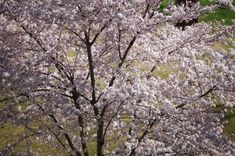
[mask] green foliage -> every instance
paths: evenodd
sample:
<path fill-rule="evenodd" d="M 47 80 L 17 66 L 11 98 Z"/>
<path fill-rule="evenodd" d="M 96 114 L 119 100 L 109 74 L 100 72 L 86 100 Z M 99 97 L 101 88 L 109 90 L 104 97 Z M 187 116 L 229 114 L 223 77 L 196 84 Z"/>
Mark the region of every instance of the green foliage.
<path fill-rule="evenodd" d="M 159 8 L 157 9 L 160 11 L 164 11 L 162 10 L 168 6 L 168 2 L 170 1 L 166 0 L 163 0 L 160 4 Z"/>

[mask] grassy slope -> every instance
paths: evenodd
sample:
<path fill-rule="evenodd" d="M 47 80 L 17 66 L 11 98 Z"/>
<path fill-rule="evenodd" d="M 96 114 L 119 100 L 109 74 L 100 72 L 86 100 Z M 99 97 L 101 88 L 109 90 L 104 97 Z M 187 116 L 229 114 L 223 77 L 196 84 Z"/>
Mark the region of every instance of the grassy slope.
<path fill-rule="evenodd" d="M 208 22 L 213 21 L 211 22 L 218 21 L 225 25 L 231 25 L 233 20 L 235 19 L 235 12 L 231 10 L 230 9 L 225 7 L 220 7 L 222 8 L 217 9 L 215 12 L 211 13 L 208 14 L 200 17 L 199 20 L 201 21 Z M 211 1 L 207 0 L 200 0 L 200 4 L 203 6 L 205 6 L 213 4 L 216 1 L 214 0 Z M 233 0 L 233 5 L 235 5 L 235 0 Z"/>
<path fill-rule="evenodd" d="M 232 22 L 235 18 L 235 12 L 227 8 L 220 8 L 218 9 L 213 13 L 210 13 L 207 15 L 202 16 L 198 19 L 201 21 L 208 22 L 213 21 L 211 22 L 218 21 L 222 23 L 220 24 L 229 25 L 233 24 Z"/>
<path fill-rule="evenodd" d="M 224 133 L 228 138 L 234 142 L 235 142 L 235 113 L 234 115 L 235 108 L 232 109 L 234 110 L 231 110 L 225 113 L 225 119 L 227 122 L 228 123 L 224 124 Z"/>
<path fill-rule="evenodd" d="M 224 111 L 225 109 L 222 104 L 224 103 L 221 100 L 219 103 L 218 101 L 217 108 L 216 107 L 215 111 L 220 112 L 224 112 L 225 114 L 225 119 L 224 117 L 225 122 L 224 127 L 224 133 L 228 138 L 234 142 L 235 142 L 235 107 L 233 108 L 226 108 L 227 111 Z M 231 48 L 235 48 L 233 45 L 228 45 L 230 44 L 226 45 L 221 43 L 217 43 L 217 44 L 213 46 L 213 48 L 218 49 L 222 49 L 226 51 L 227 51 Z M 235 39 L 232 40 L 235 41 Z"/>
<path fill-rule="evenodd" d="M 222 24 L 225 25 L 231 25 L 233 20 L 235 20 L 235 12 L 231 10 L 230 9 L 225 7 L 218 8 L 215 12 L 207 14 L 204 15 L 199 18 L 199 21 L 209 22 L 213 22 L 218 21 Z M 200 0 L 200 4 L 203 6 L 211 5 L 215 3 L 215 0 Z M 162 10 L 167 7 L 168 3 L 168 0 L 163 0 L 159 8 L 159 10 Z M 235 0 L 233 0 L 233 5 L 235 5 Z"/>

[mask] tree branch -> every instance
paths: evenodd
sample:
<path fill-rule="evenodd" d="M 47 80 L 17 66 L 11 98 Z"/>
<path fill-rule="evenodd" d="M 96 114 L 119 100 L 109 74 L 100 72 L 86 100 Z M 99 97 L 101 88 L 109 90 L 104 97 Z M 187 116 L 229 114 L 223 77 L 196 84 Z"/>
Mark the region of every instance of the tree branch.
<path fill-rule="evenodd" d="M 76 154 L 76 156 L 82 156 L 80 152 L 80 151 L 77 150 L 74 146 L 72 142 L 72 140 L 68 134 L 69 133 L 65 132 L 64 128 L 62 126 L 58 125 L 58 122 L 56 118 L 53 114 L 49 114 L 48 116 L 49 116 L 59 129 L 63 131 L 63 134 L 67 141 L 69 145 L 69 146 L 73 152 L 74 151 Z M 38 104 L 36 105 L 45 113 L 46 112 L 43 107 Z"/>
<path fill-rule="evenodd" d="M 98 37 L 102 32 L 108 25 L 109 21 L 110 22 L 112 21 L 112 19 L 109 19 L 108 23 L 107 21 L 107 25 L 106 23 L 100 30 L 94 37 L 90 43 L 91 43 L 92 46 Z"/>
<path fill-rule="evenodd" d="M 151 121 L 150 119 L 148 126 L 144 132 L 142 134 L 137 140 L 138 140 L 138 142 L 135 148 L 132 149 L 130 154 L 128 155 L 131 156 L 135 156 L 135 151 L 136 149 L 144 138 L 149 132 L 149 131 L 154 125 L 156 121 L 156 119 L 152 119 Z"/>
<path fill-rule="evenodd" d="M 122 56 L 121 61 L 118 65 L 118 68 L 121 68 L 123 65 L 125 61 L 130 50 L 134 44 L 137 38 L 135 35 L 130 42 L 127 48 L 124 53 L 123 58 Z M 113 86 L 113 84 L 116 78 L 117 77 L 113 76 L 110 81 L 109 83 L 109 87 Z"/>

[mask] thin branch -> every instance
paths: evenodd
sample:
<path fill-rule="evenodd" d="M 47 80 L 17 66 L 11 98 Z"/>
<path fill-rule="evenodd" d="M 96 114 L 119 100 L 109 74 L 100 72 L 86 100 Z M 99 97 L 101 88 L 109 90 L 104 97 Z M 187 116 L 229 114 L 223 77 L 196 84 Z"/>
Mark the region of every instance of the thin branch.
<path fill-rule="evenodd" d="M 20 24 L 21 28 L 32 38 L 36 41 L 40 48 L 45 52 L 47 51 L 45 47 L 43 47 L 42 43 L 35 37 L 37 36 L 35 36 L 30 32 L 29 32 L 23 24 Z"/>
<path fill-rule="evenodd" d="M 0 99 L 0 103 L 6 101 L 11 100 L 16 98 L 23 97 L 21 96 L 29 98 L 30 97 L 26 94 L 24 93 L 20 93 L 14 96 L 8 97 L 7 97 L 3 99 Z"/>
<path fill-rule="evenodd" d="M 66 27 L 63 27 L 67 30 L 70 31 L 74 34 L 84 43 L 85 43 L 85 41 L 78 33 L 71 29 Z"/>
<path fill-rule="evenodd" d="M 73 156 L 73 154 L 68 150 L 66 146 L 54 131 L 48 126 L 40 120 L 38 121 L 51 132 L 60 144 L 71 156 Z"/>
<path fill-rule="evenodd" d="M 95 80 L 95 76 L 93 62 L 91 47 L 91 44 L 89 42 L 89 38 L 87 35 L 86 39 L 87 38 L 86 42 L 87 50 L 88 63 L 89 67 L 89 71 L 91 83 L 92 91 L 92 98 L 91 102 L 93 106 L 94 105 L 96 101 L 96 91 L 94 90 L 96 90 L 95 86 L 96 88 L 95 83 L 96 83 Z"/>
<path fill-rule="evenodd" d="M 104 93 L 101 93 L 98 97 L 96 101 L 97 103 L 101 97 Z"/>
<path fill-rule="evenodd" d="M 121 61 L 118 65 L 118 68 L 121 68 L 123 65 L 125 61 L 130 50 L 134 44 L 137 38 L 135 35 L 130 42 L 127 48 L 124 53 L 123 58 L 122 56 Z M 113 86 L 113 84 L 116 78 L 117 77 L 113 76 L 110 81 L 109 83 L 109 87 Z"/>
<path fill-rule="evenodd" d="M 147 13 L 148 13 L 150 8 L 150 4 L 147 4 L 146 7 L 143 17 L 144 19 L 146 17 Z"/>
<path fill-rule="evenodd" d="M 107 24 L 104 25 L 100 30 L 94 37 L 90 43 L 91 43 L 92 46 L 98 37 L 108 25 L 112 20 L 113 19 L 109 19 L 109 22 L 108 20 Z"/>
<path fill-rule="evenodd" d="M 124 100 L 119 106 L 116 112 L 111 118 L 107 124 L 105 128 L 103 136 L 103 140 L 105 140 L 105 137 L 107 133 L 107 131 L 114 118 L 116 117 L 121 109 L 121 108 L 125 102 Z"/>
<path fill-rule="evenodd" d="M 149 80 L 150 79 L 152 74 L 156 68 L 156 66 L 154 65 L 151 70 L 149 75 L 147 76 L 147 80 Z"/>
<path fill-rule="evenodd" d="M 151 128 L 155 125 L 156 119 L 151 119 L 153 120 L 149 120 L 149 123 L 146 129 L 142 134 L 137 140 L 138 140 L 138 142 L 136 146 L 137 147 L 135 147 L 132 149 L 130 154 L 128 155 L 130 156 L 134 156 L 135 155 L 135 151 L 136 149 L 144 138 L 149 132 Z"/>
<path fill-rule="evenodd" d="M 82 156 L 80 152 L 80 151 L 77 150 L 74 146 L 72 142 L 72 140 L 68 134 L 69 133 L 66 133 L 63 127 L 59 125 L 58 126 L 58 122 L 56 118 L 53 114 L 49 114 L 48 116 L 49 116 L 59 129 L 63 131 L 64 136 L 66 139 L 68 143 L 70 148 L 71 148 L 71 150 L 75 152 L 77 156 Z M 46 112 L 43 107 L 38 104 L 36 105 L 45 113 Z"/>
<path fill-rule="evenodd" d="M 120 25 L 118 22 L 118 50 L 119 58 L 121 59 L 122 58 L 121 49 L 121 37 L 122 33 L 121 35 L 122 30 L 120 29 Z"/>
<path fill-rule="evenodd" d="M 197 96 L 197 100 L 198 98 L 202 98 L 213 92 L 214 90 L 218 90 L 217 86 L 214 85 L 214 86 L 209 89 L 204 93 L 202 94 L 198 97 Z M 188 104 L 186 103 L 182 103 L 184 104 L 181 104 L 175 107 L 177 109 L 184 107 L 184 106 Z"/>
<path fill-rule="evenodd" d="M 201 98 L 207 95 L 213 91 L 218 87 L 216 86 L 214 86 L 212 87 L 204 93 L 201 95 L 200 94 L 200 98 Z"/>

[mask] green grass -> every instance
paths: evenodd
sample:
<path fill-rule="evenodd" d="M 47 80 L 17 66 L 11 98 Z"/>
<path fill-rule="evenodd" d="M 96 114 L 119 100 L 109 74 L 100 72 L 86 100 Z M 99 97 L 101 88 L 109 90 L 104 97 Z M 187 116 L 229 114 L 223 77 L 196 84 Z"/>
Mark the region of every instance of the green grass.
<path fill-rule="evenodd" d="M 222 24 L 225 25 L 230 25 L 234 23 L 232 22 L 235 18 L 235 12 L 227 8 L 220 8 L 218 9 L 213 13 L 211 13 L 201 16 L 199 19 L 199 21 L 209 22 L 213 22 L 218 21 Z"/>
<path fill-rule="evenodd" d="M 13 155 L 17 155 L 25 151 L 27 147 L 29 150 L 33 152 L 37 152 L 42 156 L 46 156 L 50 155 L 57 156 L 65 156 L 68 154 L 66 153 L 65 153 L 63 148 L 59 147 L 60 148 L 53 147 L 52 144 L 56 144 L 58 142 L 43 143 L 42 141 L 38 140 L 33 136 L 27 137 L 25 138 L 23 137 L 26 136 L 27 136 L 31 134 L 32 133 L 22 126 L 17 125 L 13 123 L 7 122 L 9 123 L 2 124 L 0 128 L 0 151 L 5 148 L 8 144 L 15 144 L 15 146 L 13 148 Z M 40 123 L 36 121 L 33 121 L 30 125 L 29 123 L 29 127 L 33 129 L 38 129 L 40 125 Z M 23 138 L 20 142 L 18 142 L 21 137 L 22 138 Z M 16 143 L 17 141 L 17 144 L 14 143 Z"/>
<path fill-rule="evenodd" d="M 161 66 L 156 70 L 153 72 L 153 75 L 162 79 L 166 79 L 172 74 L 177 73 L 177 71 L 172 68 L 174 66 L 172 65 L 168 66 Z"/>
<path fill-rule="evenodd" d="M 91 156 L 95 156 L 96 154 L 96 150 L 97 146 L 95 141 L 91 142 L 93 141 L 91 141 L 87 143 L 89 153 Z"/>
<path fill-rule="evenodd" d="M 0 131 L 0 150 L 4 148 L 9 142 L 13 142 L 16 141 L 17 137 L 25 131 L 24 128 L 13 124 L 7 123 L 2 125 L 1 124 Z"/>
<path fill-rule="evenodd" d="M 25 151 L 26 149 L 26 147 L 28 147 L 30 151 L 37 152 L 41 155 L 39 156 L 46 156 L 50 155 L 57 156 L 65 156 L 69 155 L 62 150 L 64 150 L 63 148 L 57 149 L 59 148 L 55 148 L 49 144 L 43 143 L 33 138 L 29 138 L 23 141 L 14 148 L 14 154 L 16 155 Z"/>
<path fill-rule="evenodd" d="M 217 105 L 214 109 L 214 112 L 217 113 L 224 113 L 224 119 L 223 119 L 225 122 L 223 132 L 231 141 L 235 142 L 235 115 L 234 110 L 235 112 L 235 107 L 233 108 L 227 108 L 226 107 L 227 111 L 223 111 L 225 110 L 225 108 L 223 104 L 221 104 L 221 101 L 217 101 Z"/>
<path fill-rule="evenodd" d="M 235 47 L 235 46 L 234 46 L 230 44 L 227 44 L 218 43 L 214 44 L 212 48 L 220 50 L 221 49 L 226 51 L 226 52 L 230 51 L 228 50 L 232 48 L 234 49 Z"/>
<path fill-rule="evenodd" d="M 228 138 L 234 142 L 235 142 L 235 116 L 234 112 L 230 112 L 225 114 L 225 118 L 227 122 L 224 126 L 224 133 Z"/>
<path fill-rule="evenodd" d="M 224 25 L 230 25 L 234 23 L 232 22 L 235 18 L 235 12 L 230 9 L 227 7 L 220 7 L 222 8 L 218 8 L 215 12 L 203 15 L 200 18 L 199 16 L 199 21 L 210 22 L 215 22 L 217 21 Z M 207 6 L 215 4 L 217 2 L 214 0 L 200 0 L 200 5 L 203 6 Z M 164 11 L 162 10 L 168 6 L 168 0 L 163 0 L 160 4 L 159 8 L 157 10 L 161 12 Z M 233 5 L 235 5 L 235 0 L 233 0 Z"/>
<path fill-rule="evenodd" d="M 232 22 L 235 18 L 235 12 L 230 9 L 227 7 L 222 7 L 218 8 L 215 12 L 207 14 L 204 15 L 199 18 L 199 21 L 209 22 L 213 22 L 217 21 L 224 25 L 229 25 L 233 24 Z M 203 6 L 207 6 L 210 5 L 215 4 L 215 0 L 210 1 L 208 0 L 200 0 L 200 4 Z M 235 5 L 235 0 L 233 0 L 233 5 Z"/>
<path fill-rule="evenodd" d="M 215 3 L 217 1 L 213 0 L 209 1 L 210 0 L 200 0 L 200 5 L 205 6 L 211 5 Z"/>
<path fill-rule="evenodd" d="M 74 51 L 67 51 L 67 56 L 68 58 L 72 58 L 76 56 L 76 52 Z"/>

